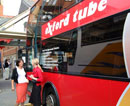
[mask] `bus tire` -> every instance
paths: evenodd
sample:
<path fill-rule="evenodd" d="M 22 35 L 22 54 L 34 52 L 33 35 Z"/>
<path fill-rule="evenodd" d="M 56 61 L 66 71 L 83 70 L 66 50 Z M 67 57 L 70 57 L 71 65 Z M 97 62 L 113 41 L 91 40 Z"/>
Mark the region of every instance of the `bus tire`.
<path fill-rule="evenodd" d="M 56 95 L 53 89 L 53 88 L 50 87 L 47 89 L 45 101 L 46 105 L 47 106 L 58 106 L 57 103 Z"/>

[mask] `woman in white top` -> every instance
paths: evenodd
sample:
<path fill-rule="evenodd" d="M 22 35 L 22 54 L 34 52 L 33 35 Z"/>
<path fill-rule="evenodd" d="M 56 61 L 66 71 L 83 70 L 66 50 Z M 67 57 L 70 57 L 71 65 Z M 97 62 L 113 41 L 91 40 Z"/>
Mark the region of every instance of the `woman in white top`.
<path fill-rule="evenodd" d="M 24 106 L 24 102 L 26 101 L 26 96 L 28 83 L 28 79 L 26 78 L 26 74 L 24 69 L 23 66 L 24 63 L 22 59 L 18 59 L 20 60 L 17 60 L 16 65 L 16 67 L 13 71 L 12 78 L 11 76 L 12 81 L 11 79 L 12 89 L 13 92 L 15 90 L 14 87 L 14 81 L 16 83 L 16 92 L 17 96 L 16 105 L 14 106 L 19 106 L 20 103 L 22 105 L 20 106 Z"/>

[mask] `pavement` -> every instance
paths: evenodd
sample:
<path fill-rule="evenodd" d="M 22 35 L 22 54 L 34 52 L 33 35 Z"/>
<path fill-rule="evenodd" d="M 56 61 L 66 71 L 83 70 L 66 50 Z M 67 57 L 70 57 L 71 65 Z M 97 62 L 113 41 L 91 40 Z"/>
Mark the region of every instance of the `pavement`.
<path fill-rule="evenodd" d="M 16 91 L 12 91 L 11 88 L 11 80 L 6 80 L 0 79 L 0 106 L 15 106 L 16 100 Z M 32 105 L 28 104 L 29 97 L 27 95 L 27 99 L 25 103 L 25 106 L 30 106 Z"/>

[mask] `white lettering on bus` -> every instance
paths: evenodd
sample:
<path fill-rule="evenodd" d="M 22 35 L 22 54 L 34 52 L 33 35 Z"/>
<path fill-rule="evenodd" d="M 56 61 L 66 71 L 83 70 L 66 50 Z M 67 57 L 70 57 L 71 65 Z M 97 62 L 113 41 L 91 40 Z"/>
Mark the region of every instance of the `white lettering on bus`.
<path fill-rule="evenodd" d="M 48 34 L 49 30 L 48 32 L 48 28 L 46 28 L 45 33 L 46 34 Z"/>
<path fill-rule="evenodd" d="M 94 14 L 97 8 L 97 3 L 93 3 L 93 1 L 89 4 L 88 15 L 86 16 L 90 16 Z"/>
<path fill-rule="evenodd" d="M 77 18 L 76 18 L 78 14 L 78 10 L 74 13 L 73 18 L 73 22 L 76 22 L 77 20 Z"/>
<path fill-rule="evenodd" d="M 48 31 L 50 34 L 51 36 L 52 34 L 52 29 L 51 31 L 52 27 L 52 24 L 51 26 L 49 22 L 48 25 Z"/>
<path fill-rule="evenodd" d="M 89 16 L 93 15 L 96 11 L 98 8 L 98 11 L 102 11 L 106 8 L 107 4 L 107 0 L 102 0 L 99 2 L 99 6 L 97 2 L 93 2 L 93 1 L 89 3 L 89 6 L 84 8 L 85 9 L 82 9 L 78 10 L 80 11 L 76 10 L 73 16 L 73 22 L 76 22 L 77 20 L 81 20 L 87 17 L 88 16 Z M 88 14 L 87 12 L 88 9 Z"/>
<path fill-rule="evenodd" d="M 63 25 L 65 26 L 69 25 L 69 22 L 70 14 L 66 14 L 68 15 L 65 17 L 66 18 L 61 20 L 58 22 L 54 21 L 52 25 L 48 22 L 47 26 L 48 24 L 48 26 L 45 31 L 45 35 L 46 34 L 50 33 L 48 34 L 53 35 L 53 32 L 56 30 L 61 29 Z"/>
<path fill-rule="evenodd" d="M 59 28 L 62 28 L 62 23 L 64 23 L 64 19 L 63 18 L 60 22 L 60 24 Z"/>
<path fill-rule="evenodd" d="M 99 5 L 97 2 L 91 1 L 89 4 L 89 6 L 85 7 L 82 9 L 78 10 L 78 8 L 75 12 L 74 10 L 74 13 L 71 13 L 73 17 L 72 21 L 75 22 L 79 21 L 86 18 L 87 17 L 91 16 L 97 11 L 95 10 L 99 11 L 103 11 L 107 6 L 107 0 L 100 0 Z M 58 21 L 54 21 L 51 25 L 49 21 L 47 24 L 47 28 L 45 29 L 45 33 L 46 35 L 49 34 L 52 36 L 54 31 L 57 30 L 61 29 L 61 28 L 69 25 L 70 15 L 70 13 L 68 13 L 65 18 L 64 18 L 57 22 Z"/>
<path fill-rule="evenodd" d="M 52 30 L 53 32 L 56 24 L 56 21 L 54 21 Z"/>
<path fill-rule="evenodd" d="M 101 0 L 101 2 L 100 2 L 98 7 L 98 11 L 103 11 L 105 9 L 107 5 L 105 4 L 107 4 L 107 0 Z"/>
<path fill-rule="evenodd" d="M 68 14 L 64 21 L 64 26 L 70 25 L 69 24 L 69 22 L 70 14 Z"/>
<path fill-rule="evenodd" d="M 59 21 L 58 23 L 57 21 L 55 29 L 58 30 L 60 25 Z"/>
<path fill-rule="evenodd" d="M 84 8 L 84 13 L 83 10 L 80 10 L 79 13 L 78 20 L 84 19 L 86 17 L 87 13 L 87 9 L 89 7 Z"/>

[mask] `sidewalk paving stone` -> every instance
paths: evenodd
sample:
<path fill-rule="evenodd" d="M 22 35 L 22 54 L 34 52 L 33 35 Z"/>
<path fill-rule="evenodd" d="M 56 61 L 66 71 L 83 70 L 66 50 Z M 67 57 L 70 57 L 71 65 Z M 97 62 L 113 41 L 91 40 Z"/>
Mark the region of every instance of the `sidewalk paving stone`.
<path fill-rule="evenodd" d="M 16 96 L 16 92 L 15 91 L 11 91 L 11 89 L 4 89 L 6 90 L 1 90 L 0 95 L 0 106 L 15 106 Z M 27 99 L 25 103 L 25 106 L 30 106 L 32 105 L 28 103 L 28 98 L 29 100 L 28 96 Z"/>

